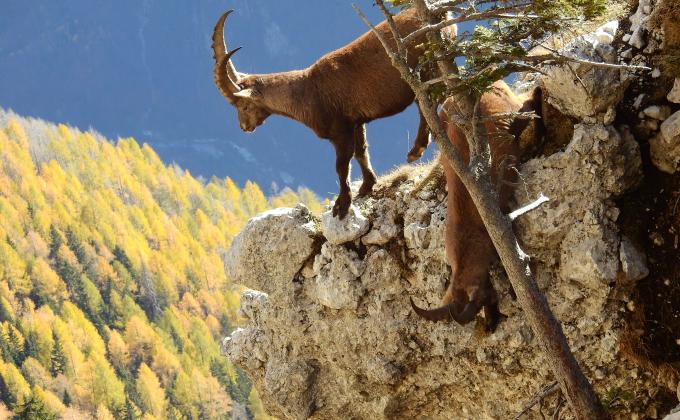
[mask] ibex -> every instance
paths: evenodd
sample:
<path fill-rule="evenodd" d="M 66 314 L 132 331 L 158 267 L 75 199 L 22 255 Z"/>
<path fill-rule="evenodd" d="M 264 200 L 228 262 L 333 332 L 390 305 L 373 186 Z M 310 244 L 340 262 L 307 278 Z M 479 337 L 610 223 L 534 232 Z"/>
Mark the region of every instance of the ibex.
<path fill-rule="evenodd" d="M 367 146 L 364 124 L 375 119 L 398 114 L 414 101 L 414 94 L 391 63 L 375 34 L 368 32 L 349 44 L 322 57 L 306 69 L 268 74 L 245 74 L 237 71 L 230 58 L 240 47 L 229 51 L 224 38 L 224 22 L 232 11 L 227 11 L 218 21 L 213 34 L 212 45 L 215 60 L 214 77 L 216 85 L 225 98 L 237 109 L 239 124 L 243 131 L 252 132 L 273 114 L 289 117 L 309 127 L 321 138 L 330 140 L 336 151 L 336 171 L 339 177 L 340 191 L 333 208 L 333 215 L 344 219 L 352 202 L 348 176 L 352 157 L 356 158 L 361 168 L 363 179 L 358 195 L 370 195 L 377 178 L 371 166 Z M 408 34 L 419 28 L 421 23 L 413 10 L 405 10 L 394 17 L 401 34 Z M 416 141 L 408 156 L 409 162 L 420 158 L 429 141 L 426 123 L 421 115 Z M 414 68 L 419 61 L 415 47 L 409 52 L 409 65 Z M 384 22 L 376 27 L 388 39 L 393 40 L 388 25 Z"/>
<path fill-rule="evenodd" d="M 439 308 L 428 310 L 421 309 L 411 300 L 414 311 L 423 318 L 433 321 L 452 319 L 463 325 L 472 321 L 480 310 L 484 309 L 486 331 L 494 331 L 502 315 L 498 308 L 498 296 L 490 281 L 488 273 L 490 266 L 496 258 L 496 251 L 469 193 L 442 153 L 440 161 L 445 174 L 448 193 L 448 200 L 445 244 L 447 259 L 452 271 L 447 290 Z M 529 121 L 518 119 L 514 121 L 504 119 L 486 122 L 492 158 L 492 176 L 499 188 L 499 206 L 507 213 L 515 171 L 503 162 L 519 158 L 519 137 Z M 540 110 L 541 96 L 540 89 L 521 97 L 516 96 L 504 82 L 500 81 L 493 84 L 493 90 L 484 94 L 480 100 L 479 112 L 481 116 L 491 116 L 495 114 L 522 111 L 526 112 Z M 469 149 L 467 140 L 462 130 L 453 123 L 447 115 L 453 111 L 454 101 L 450 98 L 443 103 L 439 115 L 446 128 L 449 139 L 456 147 L 464 161 L 469 162 Z M 541 130 L 535 127 L 533 135 L 539 135 Z"/>

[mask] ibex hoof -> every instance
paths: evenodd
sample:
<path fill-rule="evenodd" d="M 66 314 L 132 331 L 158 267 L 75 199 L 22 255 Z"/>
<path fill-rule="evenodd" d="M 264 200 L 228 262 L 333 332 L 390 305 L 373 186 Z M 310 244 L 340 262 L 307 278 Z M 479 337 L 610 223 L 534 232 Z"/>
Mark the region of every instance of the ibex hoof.
<path fill-rule="evenodd" d="M 362 184 L 360 188 L 358 193 L 358 197 L 362 197 L 369 196 L 372 194 L 374 185 L 375 185 L 376 181 L 374 180 L 365 180 Z"/>
<path fill-rule="evenodd" d="M 411 163 L 420 159 L 423 155 L 425 149 L 424 148 L 420 148 L 416 150 L 415 149 L 410 151 L 407 156 L 407 163 Z"/>
<path fill-rule="evenodd" d="M 332 213 L 334 217 L 338 217 L 341 221 L 347 216 L 351 202 L 351 198 L 349 199 L 345 199 L 341 195 L 336 201 L 333 207 Z"/>
<path fill-rule="evenodd" d="M 489 333 L 493 333 L 496 329 L 499 323 L 507 318 L 507 316 L 500 312 L 497 305 L 491 305 L 484 308 L 485 322 L 485 330 Z"/>

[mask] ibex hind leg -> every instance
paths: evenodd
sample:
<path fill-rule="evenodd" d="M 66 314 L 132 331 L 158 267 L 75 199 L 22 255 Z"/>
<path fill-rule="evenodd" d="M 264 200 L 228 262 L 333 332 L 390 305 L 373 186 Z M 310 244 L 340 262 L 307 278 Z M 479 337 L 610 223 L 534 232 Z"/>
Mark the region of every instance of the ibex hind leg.
<path fill-rule="evenodd" d="M 377 178 L 372 168 L 366 139 L 365 126 L 362 124 L 355 126 L 354 133 L 354 156 L 359 164 L 362 173 L 363 181 L 359 191 L 359 196 L 366 196 L 371 194 L 374 186 L 377 182 Z"/>
<path fill-rule="evenodd" d="M 420 122 L 417 135 L 412 148 L 409 152 L 407 156 L 407 162 L 410 163 L 420 159 L 429 145 L 430 141 L 429 131 L 427 123 L 419 109 Z"/>

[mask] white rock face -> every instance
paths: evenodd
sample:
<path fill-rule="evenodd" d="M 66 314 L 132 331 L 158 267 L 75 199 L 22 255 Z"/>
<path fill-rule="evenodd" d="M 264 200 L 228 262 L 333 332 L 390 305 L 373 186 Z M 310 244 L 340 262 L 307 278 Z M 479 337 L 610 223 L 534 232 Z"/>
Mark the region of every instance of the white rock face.
<path fill-rule="evenodd" d="M 596 119 L 603 121 L 608 110 L 622 99 L 624 92 L 631 79 L 624 70 L 595 67 L 585 64 L 571 63 L 567 66 L 553 66 L 546 69 L 546 75 L 541 78 L 541 83 L 544 89 L 548 102 L 565 114 L 582 119 Z M 598 41 L 594 34 L 586 37 L 580 37 L 568 44 L 561 52 L 566 55 L 584 60 L 599 62 L 616 63 L 616 52 L 612 46 Z"/>
<path fill-rule="evenodd" d="M 369 220 L 363 216 L 356 206 L 351 205 L 348 213 L 345 219 L 341 220 L 337 217 L 333 217 L 331 209 L 321 215 L 321 229 L 323 234 L 329 242 L 336 244 L 340 244 L 353 241 L 366 233 L 369 228 Z"/>
<path fill-rule="evenodd" d="M 315 238 L 319 236 L 317 228 L 318 223 L 303 204 L 295 208 L 282 208 L 266 212 L 250 220 L 239 234 L 235 237 L 229 250 L 224 257 L 225 271 L 234 283 L 245 285 L 250 288 L 268 293 L 276 290 L 281 286 L 273 284 L 280 281 L 290 282 L 306 261 L 315 251 L 314 246 Z"/>
<path fill-rule="evenodd" d="M 639 49 L 644 47 L 645 43 L 644 35 L 646 30 L 645 25 L 649 19 L 651 11 L 651 0 L 640 0 L 638 4 L 638 9 L 629 19 L 631 23 L 630 29 L 631 33 L 629 39 L 626 41 L 632 46 Z"/>
<path fill-rule="evenodd" d="M 676 78 L 674 82 L 674 85 L 672 89 L 668 94 L 667 97 L 668 101 L 675 103 L 680 103 L 680 78 Z"/>
<path fill-rule="evenodd" d="M 587 40 L 594 43 L 607 44 L 611 44 L 618 29 L 618 21 L 610 21 L 595 30 L 592 34 L 586 35 Z"/>
<path fill-rule="evenodd" d="M 667 173 L 672 174 L 680 170 L 680 111 L 677 111 L 662 123 L 660 129 L 660 134 L 649 141 L 650 145 L 650 152 L 652 161 L 657 168 Z"/>
<path fill-rule="evenodd" d="M 667 119 L 671 114 L 671 108 L 666 105 L 653 105 L 648 107 L 643 110 L 644 115 L 648 117 L 656 120 L 663 121 Z"/>
<path fill-rule="evenodd" d="M 320 304 L 333 309 L 355 309 L 363 292 L 363 287 L 359 279 L 365 267 L 365 263 L 358 256 L 356 252 L 347 249 L 327 242 L 321 247 L 321 253 L 316 256 L 314 261 L 315 285 L 312 295 Z"/>
<path fill-rule="evenodd" d="M 467 326 L 423 321 L 410 310 L 409 296 L 428 306 L 438 305 L 450 274 L 444 251 L 446 201 L 436 192 L 411 195 L 415 177 L 400 184 L 393 196 L 359 202 L 373 227 L 359 242 L 336 244 L 327 241 L 314 251 L 314 262 L 305 276 L 290 268 L 284 278 L 266 283 L 278 288 L 267 295 L 247 291 L 242 300 L 242 311 L 249 322 L 223 342 L 225 355 L 248 372 L 271 414 L 283 418 L 335 419 L 340 418 L 509 418 L 519 412 L 526 401 L 553 379 L 520 306 L 509 295 L 509 284 L 501 269 L 494 268 L 490 275 L 501 297 L 500 310 L 508 316 L 491 336 L 482 334 L 474 322 Z M 622 311 L 610 302 L 633 285 L 646 269 L 645 258 L 627 239 L 621 240 L 615 222 L 618 212 L 611 199 L 635 185 L 640 176 L 640 156 L 636 142 L 627 134 L 606 125 L 577 125 L 574 138 L 564 152 L 527 162 L 521 170 L 524 185 L 516 194 L 521 203 L 543 191 L 552 201 L 519 218 L 517 229 L 534 262 L 539 283 L 560 321 L 582 367 L 600 392 L 625 384 L 626 389 L 640 385 L 629 377 L 630 365 L 619 353 Z M 263 244 L 259 257 L 248 259 L 243 271 L 246 285 L 258 282 L 250 277 L 261 277 L 260 260 L 266 258 L 266 237 L 252 236 L 240 240 Z M 298 257 L 288 250 L 288 260 L 309 261 L 308 247 Z M 306 218 L 279 219 L 284 224 L 291 220 L 305 231 Z M 252 226 L 246 235 L 257 235 L 259 230 Z"/>
<path fill-rule="evenodd" d="M 384 201 L 380 201 L 375 205 L 380 207 L 375 209 L 376 218 L 373 222 L 373 226 L 369 233 L 362 237 L 362 243 L 369 245 L 384 245 L 399 235 L 401 227 L 396 222 L 397 214 L 393 207 L 393 200 L 386 200 Z"/>

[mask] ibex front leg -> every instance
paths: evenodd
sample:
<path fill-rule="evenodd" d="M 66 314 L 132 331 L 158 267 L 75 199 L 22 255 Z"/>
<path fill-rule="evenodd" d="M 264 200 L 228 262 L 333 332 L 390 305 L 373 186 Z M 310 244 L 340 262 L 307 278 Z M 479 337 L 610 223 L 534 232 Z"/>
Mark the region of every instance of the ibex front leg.
<path fill-rule="evenodd" d="M 377 180 L 377 178 L 372 168 L 368 151 L 368 147 L 366 139 L 365 126 L 363 123 L 355 127 L 354 132 L 354 156 L 359 164 L 362 172 L 363 181 L 359 191 L 359 196 L 363 196 L 370 195 Z"/>
<path fill-rule="evenodd" d="M 354 141 L 353 134 L 351 131 L 343 136 L 334 138 L 332 141 L 336 152 L 336 170 L 339 180 L 340 191 L 333 208 L 333 216 L 337 216 L 341 219 L 345 218 L 351 204 L 351 193 L 349 184 L 350 166 L 350 162 L 354 154 Z"/>

